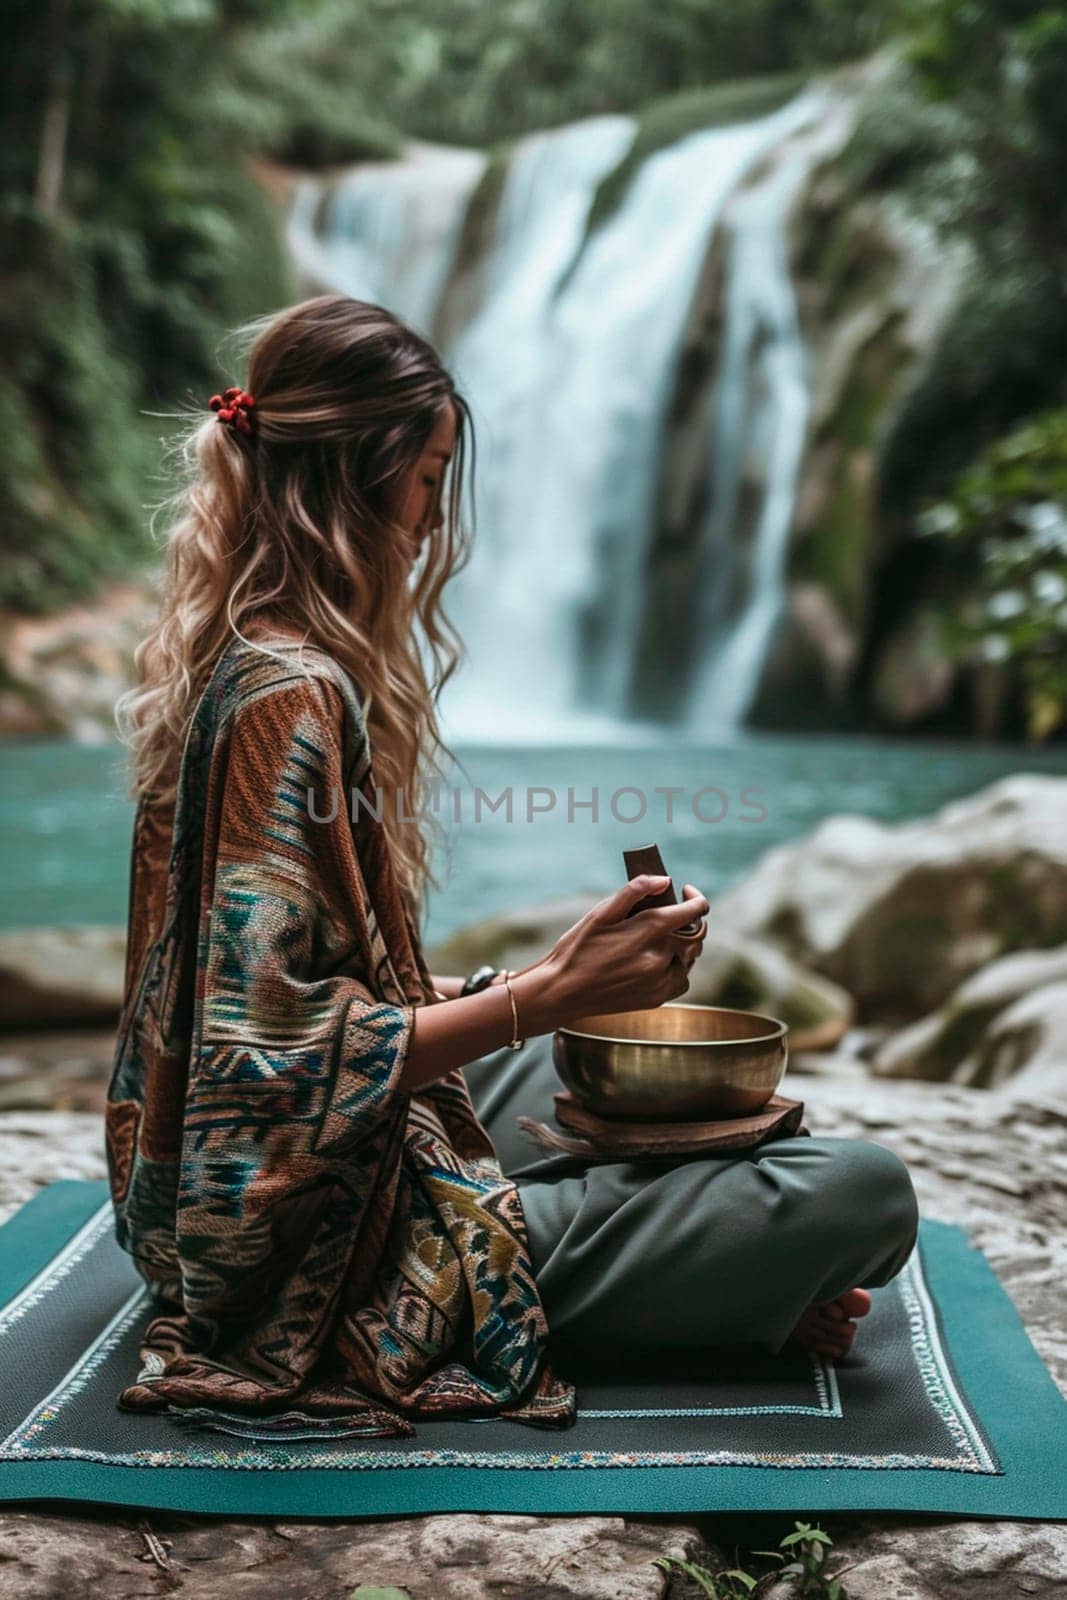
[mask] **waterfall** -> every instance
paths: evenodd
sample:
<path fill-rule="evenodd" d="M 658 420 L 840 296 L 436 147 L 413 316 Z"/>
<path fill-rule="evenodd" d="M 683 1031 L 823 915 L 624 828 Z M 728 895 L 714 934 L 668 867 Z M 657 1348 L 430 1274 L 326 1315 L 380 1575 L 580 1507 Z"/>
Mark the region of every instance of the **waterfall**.
<path fill-rule="evenodd" d="M 598 182 L 615 167 L 633 139 L 633 123 L 626 117 L 602 117 L 524 139 L 509 166 L 480 309 L 445 354 L 472 403 L 479 442 L 475 493 L 479 528 L 471 562 L 456 587 L 452 607 L 470 652 L 470 666 L 457 679 L 445 709 L 450 726 L 469 739 L 522 720 L 521 736 L 534 737 L 573 714 L 576 706 L 577 610 L 595 585 L 594 524 L 588 523 L 592 481 L 605 470 L 605 439 L 591 435 L 606 410 L 616 419 L 619 403 L 596 372 L 595 330 L 590 326 L 576 337 L 573 297 L 556 300 L 554 291 L 578 252 Z"/>
<path fill-rule="evenodd" d="M 288 218 L 287 247 L 298 272 L 318 290 L 333 290 L 388 306 L 421 331 L 428 330 L 450 265 L 467 203 L 486 165 L 485 153 L 413 142 L 402 160 L 365 163 L 324 189 L 315 179 L 304 179 L 297 187 Z"/>
<path fill-rule="evenodd" d="M 742 724 L 755 695 L 763 662 L 784 598 L 784 570 L 798 475 L 806 438 L 809 404 L 806 355 L 800 338 L 783 222 L 811 166 L 811 151 L 801 143 L 762 180 L 739 195 L 724 220 L 728 241 L 724 347 L 713 411 L 712 457 L 714 494 L 704 550 L 701 631 L 710 641 L 689 697 L 688 720 L 693 728 L 710 735 L 726 734 Z M 715 626 L 722 608 L 721 582 L 731 557 L 748 557 L 740 610 L 724 625 Z M 746 550 L 739 537 L 741 487 L 747 480 L 761 487 Z"/>
<path fill-rule="evenodd" d="M 704 529 L 702 650 L 687 697 L 690 725 L 717 733 L 738 725 L 750 703 L 781 600 L 783 568 L 807 416 L 807 388 L 782 223 L 811 160 L 790 145 L 817 121 L 824 98 L 807 91 L 769 116 L 691 134 L 643 160 L 615 212 L 589 229 L 596 189 L 629 151 L 637 125 L 625 116 L 597 116 L 520 140 L 513 150 L 478 273 L 476 306 L 441 352 L 472 406 L 477 435 L 477 531 L 471 560 L 445 599 L 467 645 L 469 659 L 442 696 L 442 719 L 450 739 L 612 738 L 637 732 L 629 706 L 662 441 L 683 332 L 713 238 L 722 227 L 729 249 L 723 339 L 707 460 L 712 506 Z M 447 289 L 467 207 L 485 163 L 478 153 L 417 146 L 414 159 L 364 165 L 322 194 L 313 183 L 297 194 L 290 220 L 290 250 L 307 281 L 383 302 L 425 331 Z M 717 575 L 741 563 L 740 606 L 724 617 Z M 754 525 L 739 525 L 740 487 L 757 482 Z"/>

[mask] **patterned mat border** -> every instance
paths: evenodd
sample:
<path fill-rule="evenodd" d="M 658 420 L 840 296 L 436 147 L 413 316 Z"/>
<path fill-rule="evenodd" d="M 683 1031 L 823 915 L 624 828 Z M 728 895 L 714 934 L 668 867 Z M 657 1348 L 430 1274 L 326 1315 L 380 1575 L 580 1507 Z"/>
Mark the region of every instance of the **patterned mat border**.
<path fill-rule="evenodd" d="M 637 1451 L 482 1451 L 447 1449 L 412 1451 L 358 1448 L 335 1452 L 291 1451 L 282 1446 L 227 1453 L 191 1442 L 188 1448 L 109 1452 L 35 1444 L 114 1349 L 143 1308 L 148 1290 L 140 1284 L 50 1393 L 0 1443 L 0 1461 L 79 1460 L 130 1467 L 210 1468 L 238 1471 L 326 1469 L 340 1471 L 451 1467 L 548 1470 L 594 1468 L 729 1466 L 794 1468 L 927 1469 L 997 1475 L 1000 1470 L 957 1390 L 917 1247 L 897 1280 L 908 1318 L 913 1353 L 929 1400 L 946 1427 L 959 1453 L 955 1457 L 900 1452 L 862 1455 L 841 1452 Z M 111 1225 L 111 1206 L 106 1201 L 25 1288 L 0 1311 L 0 1337 L 84 1258 Z M 579 1415 L 602 1418 L 656 1415 L 709 1415 L 806 1409 L 816 1415 L 841 1418 L 840 1396 L 832 1363 L 827 1364 L 826 1391 L 831 1404 L 824 1408 L 666 1408 L 662 1411 L 588 1411 Z M 247 1418 L 234 1417 L 230 1433 L 250 1438 Z"/>
<path fill-rule="evenodd" d="M 110 1227 L 112 1214 L 111 1202 L 107 1202 L 91 1215 L 63 1246 L 29 1282 L 0 1309 L 0 1338 L 30 1310 L 39 1304 L 85 1257 L 101 1240 Z"/>

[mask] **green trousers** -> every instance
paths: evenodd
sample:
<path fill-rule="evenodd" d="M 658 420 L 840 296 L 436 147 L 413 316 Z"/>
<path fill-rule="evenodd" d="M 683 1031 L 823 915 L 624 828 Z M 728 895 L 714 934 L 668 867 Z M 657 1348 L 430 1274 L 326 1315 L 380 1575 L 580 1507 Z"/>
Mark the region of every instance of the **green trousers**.
<path fill-rule="evenodd" d="M 476 1110 L 492 1138 L 504 1171 L 520 1188 L 535 1273 L 554 1344 L 635 1352 L 750 1342 L 777 1353 L 806 1307 L 852 1288 L 885 1285 L 904 1267 L 916 1240 L 919 1210 L 908 1169 L 893 1152 L 867 1140 L 801 1135 L 731 1154 L 591 1164 L 568 1154 L 544 1154 L 515 1124 L 521 1113 L 553 1125 L 553 1094 L 561 1088 L 552 1064 L 550 1035 L 481 1058 L 464 1069 Z"/>

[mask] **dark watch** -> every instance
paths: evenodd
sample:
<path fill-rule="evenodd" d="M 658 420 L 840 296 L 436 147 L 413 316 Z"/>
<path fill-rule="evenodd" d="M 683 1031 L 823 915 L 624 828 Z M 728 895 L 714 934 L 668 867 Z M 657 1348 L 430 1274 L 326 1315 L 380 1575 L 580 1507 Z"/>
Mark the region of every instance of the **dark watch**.
<path fill-rule="evenodd" d="M 471 995 L 480 992 L 489 985 L 498 974 L 499 969 L 491 965 L 485 964 L 474 971 L 464 982 L 460 992 L 461 996 Z"/>

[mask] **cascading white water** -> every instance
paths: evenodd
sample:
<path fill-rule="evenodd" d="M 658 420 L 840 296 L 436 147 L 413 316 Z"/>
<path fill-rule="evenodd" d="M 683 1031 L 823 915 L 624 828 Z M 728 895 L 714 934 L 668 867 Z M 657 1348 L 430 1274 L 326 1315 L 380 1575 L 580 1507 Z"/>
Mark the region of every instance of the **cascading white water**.
<path fill-rule="evenodd" d="M 604 123 L 575 125 L 544 137 L 515 159 L 502 209 L 499 252 L 480 313 L 448 355 L 475 398 L 489 438 L 478 483 L 481 529 L 473 560 L 458 585 L 457 612 L 475 668 L 457 682 L 446 712 L 465 737 L 496 721 L 514 729 L 517 706 L 551 727 L 580 709 L 623 720 L 643 593 L 642 576 L 663 421 L 674 372 L 674 359 L 710 234 L 727 200 L 761 156 L 816 115 L 817 98 L 808 94 L 758 122 L 694 134 L 645 161 L 616 214 L 593 233 L 561 292 L 556 293 L 564 215 L 579 220 L 560 200 L 560 171 L 575 173 L 577 157 L 601 155 L 604 171 L 619 158 L 623 138 Z"/>
<path fill-rule="evenodd" d="M 414 143 L 403 160 L 363 164 L 328 189 L 323 206 L 320 184 L 307 179 L 297 187 L 288 221 L 287 246 L 298 271 L 315 285 L 388 306 L 421 331 L 428 330 L 456 246 L 466 205 L 487 163 L 484 152 Z"/>
<path fill-rule="evenodd" d="M 741 726 L 753 700 L 769 642 L 784 600 L 784 569 L 797 480 L 806 438 L 809 404 L 806 355 L 800 337 L 789 267 L 784 221 L 813 160 L 813 145 L 802 142 L 790 149 L 763 180 L 739 194 L 723 218 L 728 238 L 724 347 L 713 409 L 714 498 L 708 523 L 701 630 L 711 641 L 689 696 L 688 722 L 704 734 L 721 735 Z M 718 598 L 711 573 L 724 570 L 723 552 L 742 558 L 748 568 L 740 611 L 718 632 L 714 625 Z M 740 490 L 744 479 L 758 483 L 762 491 L 747 550 L 736 538 Z"/>
<path fill-rule="evenodd" d="M 738 483 L 754 462 L 760 498 L 744 607 L 710 641 L 689 701 L 693 722 L 707 732 L 736 727 L 749 703 L 780 601 L 781 576 L 806 421 L 806 390 L 781 221 L 807 166 L 801 155 L 773 158 L 820 115 L 822 96 L 806 92 L 768 117 L 690 135 L 644 160 L 617 210 L 582 242 L 597 186 L 630 148 L 635 124 L 623 116 L 597 117 L 523 139 L 512 155 L 487 256 L 478 266 L 478 308 L 442 353 L 472 405 L 478 437 L 477 532 L 472 559 L 449 590 L 448 606 L 467 644 L 469 659 L 441 697 L 446 736 L 460 741 L 615 736 L 627 730 L 628 697 L 641 612 L 659 455 L 679 345 L 711 236 L 729 211 L 730 223 L 724 347 L 709 455 L 716 487 L 708 537 L 722 547 L 734 539 Z M 311 191 L 298 196 L 290 224 L 291 249 L 309 280 L 382 301 L 424 330 L 431 325 L 483 157 L 421 146 L 418 161 L 363 166 L 334 189 L 324 218 Z"/>
<path fill-rule="evenodd" d="M 579 248 L 598 181 L 617 164 L 633 139 L 633 122 L 629 118 L 603 116 L 524 140 L 513 157 L 499 207 L 496 240 L 486 267 L 484 297 L 478 312 L 445 354 L 472 405 L 478 436 L 478 467 L 475 485 L 478 532 L 472 559 L 451 593 L 451 607 L 470 652 L 470 663 L 450 687 L 443 708 L 451 732 L 464 739 L 489 735 L 504 725 L 532 738 L 575 711 L 576 607 L 594 583 L 591 562 L 594 527 L 582 524 L 589 504 L 588 479 L 602 469 L 603 440 L 587 436 L 601 410 L 616 407 L 590 368 L 595 346 L 588 329 L 575 341 L 568 316 L 569 296 L 555 303 L 552 294 Z"/>

